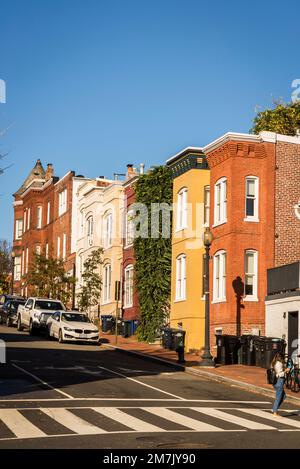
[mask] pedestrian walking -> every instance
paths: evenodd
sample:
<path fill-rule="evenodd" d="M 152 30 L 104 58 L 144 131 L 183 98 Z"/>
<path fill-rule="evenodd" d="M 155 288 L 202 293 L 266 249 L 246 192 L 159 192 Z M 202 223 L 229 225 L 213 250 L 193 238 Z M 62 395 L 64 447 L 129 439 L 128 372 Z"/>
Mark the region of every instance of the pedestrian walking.
<path fill-rule="evenodd" d="M 276 392 L 276 395 L 272 410 L 273 416 L 279 417 L 278 410 L 281 405 L 286 398 L 286 394 L 284 390 L 285 377 L 285 373 L 289 371 L 289 368 L 285 368 L 285 364 L 284 357 L 280 353 L 276 353 L 271 363 L 271 367 L 274 371 L 277 379 L 276 383 L 273 386 Z"/>

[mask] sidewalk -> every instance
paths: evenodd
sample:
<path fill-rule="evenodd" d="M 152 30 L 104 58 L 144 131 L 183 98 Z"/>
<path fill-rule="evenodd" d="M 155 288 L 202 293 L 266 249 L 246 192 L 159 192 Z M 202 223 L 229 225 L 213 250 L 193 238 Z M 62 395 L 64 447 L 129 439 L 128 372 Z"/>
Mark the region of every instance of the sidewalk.
<path fill-rule="evenodd" d="M 178 357 L 176 352 L 164 349 L 160 345 L 138 342 L 135 336 L 124 338 L 121 336 L 117 336 L 117 344 L 115 335 L 101 332 L 101 341 L 104 347 L 112 347 L 122 352 L 139 355 L 146 359 L 159 362 L 164 363 L 170 366 L 174 366 L 188 373 L 211 380 L 226 383 L 227 385 L 236 386 L 247 390 L 256 393 L 274 397 L 274 392 L 273 387 L 266 382 L 266 370 L 258 367 L 241 365 L 219 365 L 215 368 L 202 369 L 198 364 L 200 359 L 199 355 L 189 353 L 185 354 L 185 365 L 177 364 Z M 287 401 L 300 406 L 300 392 L 299 395 L 286 389 L 287 397 Z"/>

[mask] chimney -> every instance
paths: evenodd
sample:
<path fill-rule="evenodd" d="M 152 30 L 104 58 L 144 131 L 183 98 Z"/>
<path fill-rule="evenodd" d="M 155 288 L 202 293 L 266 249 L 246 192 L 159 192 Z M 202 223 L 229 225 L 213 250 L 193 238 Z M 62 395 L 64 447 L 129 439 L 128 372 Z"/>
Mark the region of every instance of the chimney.
<path fill-rule="evenodd" d="M 53 176 L 53 164 L 49 164 L 48 162 L 46 171 L 45 175 L 45 179 L 46 181 L 50 180 Z"/>
<path fill-rule="evenodd" d="M 145 173 L 144 172 L 145 165 L 146 164 L 142 163 L 140 165 L 140 173 L 141 175 Z"/>
<path fill-rule="evenodd" d="M 127 170 L 126 179 L 129 179 L 133 177 L 134 175 L 134 171 L 133 164 L 127 164 Z"/>

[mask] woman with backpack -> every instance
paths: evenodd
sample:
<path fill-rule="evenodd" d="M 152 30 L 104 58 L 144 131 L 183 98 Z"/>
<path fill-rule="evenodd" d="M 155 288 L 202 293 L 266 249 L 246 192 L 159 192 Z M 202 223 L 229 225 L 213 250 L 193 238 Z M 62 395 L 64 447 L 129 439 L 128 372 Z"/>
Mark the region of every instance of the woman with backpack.
<path fill-rule="evenodd" d="M 282 403 L 286 397 L 286 394 L 284 390 L 285 377 L 285 373 L 289 371 L 289 369 L 285 367 L 285 362 L 283 357 L 280 353 L 276 353 L 271 363 L 271 369 L 273 369 L 276 377 L 277 378 L 276 382 L 273 386 L 276 392 L 276 397 L 273 405 L 272 412 L 275 417 L 279 417 L 278 410 Z"/>

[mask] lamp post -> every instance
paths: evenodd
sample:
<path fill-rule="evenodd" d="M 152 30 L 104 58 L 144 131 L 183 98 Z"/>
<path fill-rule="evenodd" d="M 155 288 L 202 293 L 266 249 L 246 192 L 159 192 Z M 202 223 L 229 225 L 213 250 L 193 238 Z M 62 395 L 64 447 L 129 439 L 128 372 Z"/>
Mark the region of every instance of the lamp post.
<path fill-rule="evenodd" d="M 14 279 L 15 257 L 16 256 L 15 251 L 12 251 L 11 253 L 12 263 L 12 267 L 11 284 L 11 295 L 13 295 L 14 291 Z"/>
<path fill-rule="evenodd" d="M 208 226 L 203 235 L 203 240 L 205 248 L 205 343 L 204 352 L 199 363 L 200 366 L 213 367 L 215 366 L 212 356 L 210 352 L 210 304 L 209 281 L 209 257 L 210 247 L 213 240 L 213 236 Z"/>

